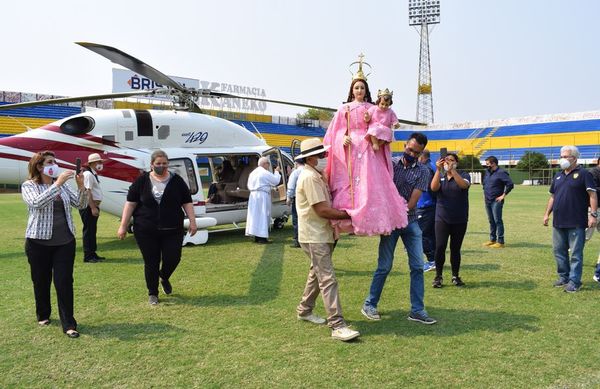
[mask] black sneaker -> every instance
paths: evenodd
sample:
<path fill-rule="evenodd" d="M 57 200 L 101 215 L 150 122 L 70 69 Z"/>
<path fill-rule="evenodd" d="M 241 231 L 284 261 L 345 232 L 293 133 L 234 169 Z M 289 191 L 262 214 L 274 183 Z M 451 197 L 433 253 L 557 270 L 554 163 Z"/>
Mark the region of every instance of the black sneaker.
<path fill-rule="evenodd" d="M 96 263 L 99 261 L 95 258 L 87 258 L 89 259 L 84 259 L 83 262 L 86 263 Z"/>
<path fill-rule="evenodd" d="M 169 280 L 167 279 L 162 279 L 161 277 L 160 282 L 164 293 L 168 295 L 172 293 L 172 286 Z"/>
<path fill-rule="evenodd" d="M 443 278 L 440 276 L 436 276 L 433 281 L 432 284 L 433 288 L 442 288 L 442 286 Z"/>
<path fill-rule="evenodd" d="M 456 286 L 458 287 L 465 286 L 465 284 L 461 279 L 459 276 L 453 276 L 452 279 L 452 283 Z"/>
<path fill-rule="evenodd" d="M 411 321 L 414 321 L 419 322 L 423 324 L 430 325 L 434 324 L 438 321 L 430 317 L 423 311 L 420 313 L 416 313 L 412 312 L 408 315 L 407 319 Z"/>

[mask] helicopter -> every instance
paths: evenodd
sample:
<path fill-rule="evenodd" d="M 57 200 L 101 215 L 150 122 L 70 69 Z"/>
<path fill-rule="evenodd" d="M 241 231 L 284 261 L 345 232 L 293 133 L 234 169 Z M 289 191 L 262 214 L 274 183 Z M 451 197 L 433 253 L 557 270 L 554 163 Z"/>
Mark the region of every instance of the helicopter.
<path fill-rule="evenodd" d="M 169 110 L 135 109 L 109 109 L 83 112 L 16 135 L 0 139 L 0 183 L 19 184 L 27 179 L 29 159 L 38 151 L 51 150 L 56 154 L 56 161 L 61 168 L 74 169 L 78 158 L 85 162 L 91 153 L 99 153 L 104 160 L 104 168 L 99 174 L 103 195 L 102 210 L 120 217 L 130 185 L 142 172 L 150 170 L 150 156 L 157 148 L 165 151 L 169 157 L 169 169 L 183 178 L 191 191 L 198 230 L 194 237 L 186 233 L 183 244 L 201 245 L 206 243 L 210 232 L 241 228 L 239 224 L 245 222 L 250 192 L 247 188 L 248 175 L 255 168 L 260 157 L 265 156 L 270 159 L 272 168 L 279 167 L 282 181 L 272 190 L 272 222 L 274 228 L 282 228 L 291 212 L 285 201 L 288 176 L 294 166 L 293 156 L 275 147 L 271 147 L 262 139 L 238 124 L 221 118 L 204 114 L 196 102 L 201 98 L 235 98 L 335 111 L 331 108 L 264 98 L 242 96 L 205 89 L 187 87 L 142 61 L 114 47 L 90 42 L 75 43 L 154 81 L 159 87 L 153 89 L 64 98 L 0 105 L 0 110 L 42 105 L 50 105 L 84 101 L 141 96 L 169 96 L 174 108 Z M 234 173 L 225 178 L 219 173 L 226 168 L 233 167 Z M 210 183 L 202 182 L 201 176 L 210 177 Z M 190 221 L 186 219 L 183 226 L 187 230 Z M 297 149 L 299 142 L 293 142 L 292 150 Z"/>

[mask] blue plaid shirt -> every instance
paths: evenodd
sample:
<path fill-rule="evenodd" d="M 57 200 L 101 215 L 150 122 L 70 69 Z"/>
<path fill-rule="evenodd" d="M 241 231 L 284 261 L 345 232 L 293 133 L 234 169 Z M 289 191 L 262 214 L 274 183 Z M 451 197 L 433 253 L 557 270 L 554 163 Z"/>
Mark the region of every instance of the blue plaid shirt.
<path fill-rule="evenodd" d="M 56 185 L 39 184 L 31 180 L 22 183 L 21 190 L 23 199 L 28 206 L 29 214 L 25 237 L 27 238 L 47 240 L 52 238 L 53 224 L 54 200 L 59 194 L 63 202 L 65 209 L 65 214 L 70 231 L 75 237 L 75 229 L 73 219 L 71 213 L 71 206 L 75 206 L 79 209 L 85 209 L 88 204 L 88 196 L 85 189 L 77 192 L 73 191 L 70 186 L 66 184 L 59 187 Z"/>
<path fill-rule="evenodd" d="M 426 192 L 431 178 L 429 169 L 424 165 L 418 162 L 414 162 L 412 165 L 404 166 L 403 157 L 393 157 L 392 160 L 393 169 L 394 173 L 393 178 L 394 183 L 400 195 L 408 202 L 412 194 L 413 190 L 417 189 L 422 192 Z M 408 222 L 410 223 L 417 220 L 416 207 L 408 211 Z"/>

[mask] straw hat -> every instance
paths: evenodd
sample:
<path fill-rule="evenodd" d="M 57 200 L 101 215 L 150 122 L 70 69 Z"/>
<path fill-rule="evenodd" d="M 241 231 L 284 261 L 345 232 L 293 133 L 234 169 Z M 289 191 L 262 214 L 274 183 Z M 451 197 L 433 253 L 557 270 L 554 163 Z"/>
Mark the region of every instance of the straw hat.
<path fill-rule="evenodd" d="M 324 146 L 319 138 L 310 138 L 302 141 L 300 147 L 301 153 L 294 158 L 297 160 L 322 153 L 326 151 L 331 147 L 328 145 Z"/>

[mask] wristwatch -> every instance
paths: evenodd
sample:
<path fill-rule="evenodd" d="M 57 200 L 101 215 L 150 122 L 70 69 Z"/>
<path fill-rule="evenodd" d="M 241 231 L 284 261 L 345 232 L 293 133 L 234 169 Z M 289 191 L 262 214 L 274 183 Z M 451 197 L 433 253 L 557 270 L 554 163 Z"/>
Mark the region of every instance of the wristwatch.
<path fill-rule="evenodd" d="M 597 218 L 598 216 L 597 212 L 591 212 L 589 213 L 592 217 Z"/>

